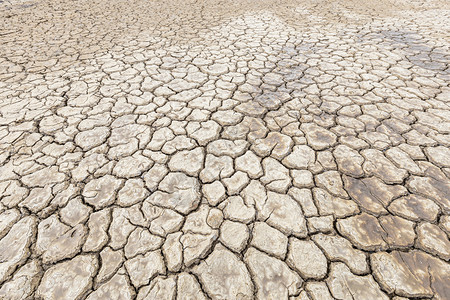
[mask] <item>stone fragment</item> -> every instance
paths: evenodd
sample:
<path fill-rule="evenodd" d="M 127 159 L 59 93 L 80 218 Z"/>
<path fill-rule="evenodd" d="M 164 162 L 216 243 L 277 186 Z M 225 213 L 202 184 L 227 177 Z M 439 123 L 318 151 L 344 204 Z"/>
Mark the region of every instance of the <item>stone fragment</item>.
<path fill-rule="evenodd" d="M 87 151 L 104 143 L 110 134 L 110 129 L 107 127 L 93 127 L 95 128 L 89 130 L 83 131 L 79 133 L 75 136 L 75 143 L 79 146 L 85 151 Z"/>
<path fill-rule="evenodd" d="M 263 184 L 265 184 L 267 189 L 277 192 L 281 193 L 285 193 L 291 183 L 291 179 L 289 175 L 289 170 L 286 168 L 276 160 L 270 157 L 264 159 L 262 163 L 265 175 L 260 179 Z"/>
<path fill-rule="evenodd" d="M 142 256 L 142 254 L 138 255 L 131 259 L 126 261 L 124 265 L 130 277 L 132 284 L 136 287 L 140 287 L 147 284 L 157 275 L 161 274 L 161 275 L 165 274 L 165 266 L 161 252 L 159 250 L 148 252 Z"/>
<path fill-rule="evenodd" d="M 393 147 L 392 142 L 388 135 L 382 132 L 375 131 L 364 131 L 359 134 L 359 136 L 371 145 L 373 145 L 371 146 L 377 150 L 373 151 L 383 151 L 390 147 Z M 379 131 L 382 131 L 383 125 L 379 126 Z M 403 139 L 399 139 L 397 143 L 405 141 Z M 395 134 L 391 132 L 390 133 L 394 136 L 396 135 Z M 374 126 L 376 125 L 371 125 Z M 374 149 L 369 149 L 372 150 Z"/>
<path fill-rule="evenodd" d="M 294 296 L 289 298 L 289 300 L 311 300 L 311 299 L 306 291 L 302 289 L 302 290 L 298 296 Z"/>
<path fill-rule="evenodd" d="M 165 142 L 161 150 L 162 153 L 165 154 L 171 155 L 177 152 L 178 151 L 189 150 L 194 149 L 197 145 L 196 141 L 195 140 L 183 135 L 177 135 L 177 136 L 172 139 L 172 140 Z"/>
<path fill-rule="evenodd" d="M 258 299 L 288 299 L 289 297 L 297 294 L 301 285 L 303 282 L 299 275 L 294 272 L 282 261 L 265 254 L 254 248 L 249 248 L 244 255 L 244 259 L 251 273 L 256 286 L 257 296 Z"/>
<path fill-rule="evenodd" d="M 375 175 L 386 183 L 389 184 L 401 184 L 408 175 L 407 171 L 403 169 L 398 168 L 383 155 L 381 151 L 372 149 L 362 150 L 362 154 L 366 160 L 363 165 L 364 170 L 368 176 Z"/>
<path fill-rule="evenodd" d="M 93 153 L 83 158 L 79 162 L 79 158 L 77 156 L 76 161 L 78 162 L 76 167 L 71 171 L 71 176 L 76 182 L 80 182 L 86 179 L 89 175 L 94 173 L 100 168 L 108 163 L 108 159 L 102 154 L 97 153 Z"/>
<path fill-rule="evenodd" d="M 282 92 L 266 92 L 256 97 L 255 100 L 257 102 L 262 106 L 270 110 L 275 110 L 279 108 L 282 104 L 290 99 L 290 95 L 288 93 Z M 268 75 L 266 73 L 265 77 L 267 81 Z M 274 82 L 271 80 L 269 80 L 269 82 Z M 275 81 L 278 82 L 280 81 Z"/>
<path fill-rule="evenodd" d="M 259 104 L 259 103 L 253 101 L 249 101 L 249 102 L 242 103 L 237 106 L 236 106 L 235 110 L 247 116 L 256 117 L 262 118 L 267 111 L 267 109 Z"/>
<path fill-rule="evenodd" d="M 158 186 L 158 185 L 161 181 L 166 175 L 169 171 L 167 167 L 165 165 L 159 164 L 155 164 L 149 171 L 144 174 L 143 179 L 145 180 L 145 184 L 148 189 L 152 192 L 156 190 Z"/>
<path fill-rule="evenodd" d="M 0 181 L 5 182 L 3 183 L 2 184 L 2 189 L 4 189 L 10 193 L 13 194 L 13 189 L 12 191 L 10 186 L 8 189 L 9 184 L 8 180 L 11 180 L 10 183 L 20 188 L 20 187 L 17 181 L 11 181 L 15 179 L 20 179 L 16 172 L 14 172 L 14 166 L 12 161 L 9 162 L 0 167 Z M 23 187 L 22 190 L 25 189 L 25 191 L 27 190 Z"/>
<path fill-rule="evenodd" d="M 98 268 L 98 262 L 96 256 L 91 254 L 92 255 L 79 255 L 70 260 L 62 262 L 53 266 L 46 271 L 43 276 L 35 296 L 38 299 L 47 299 L 51 300 L 64 299 L 79 299 L 91 288 L 93 277 Z"/>
<path fill-rule="evenodd" d="M 308 142 L 308 145 L 312 147 L 315 150 L 323 150 L 331 147 L 335 145 L 337 138 L 335 134 L 313 123 L 303 123 L 300 128 L 304 133 Z"/>
<path fill-rule="evenodd" d="M 201 66 L 201 71 L 202 71 L 213 76 L 218 76 L 224 74 L 226 74 L 229 70 L 229 68 L 227 64 L 221 63 L 214 63 L 214 64 L 202 67 Z"/>
<path fill-rule="evenodd" d="M 295 187 L 302 188 L 311 188 L 315 185 L 314 184 L 313 176 L 311 172 L 307 170 L 291 170 L 291 176 L 293 180 L 293 184 Z"/>
<path fill-rule="evenodd" d="M 450 286 L 449 281 L 450 268 L 448 264 L 438 259 L 420 251 L 415 250 L 408 252 L 402 252 L 394 251 L 390 253 L 383 252 L 379 252 L 371 254 L 370 259 L 374 277 L 380 285 L 386 292 L 405 297 L 430 298 L 434 296 L 438 299 L 446 299 L 448 295 L 448 291 Z"/>
<path fill-rule="evenodd" d="M 183 261 L 186 266 L 189 267 L 194 264 L 205 258 L 213 246 L 214 241 L 218 239 L 218 233 L 215 231 L 208 234 L 186 233 L 181 237 L 180 241 L 183 246 Z"/>
<path fill-rule="evenodd" d="M 112 169 L 114 168 L 115 162 L 116 161 L 110 161 L 110 162 L 104 165 L 100 168 L 96 169 L 94 176 L 98 178 L 98 177 L 106 175 L 111 173 Z"/>
<path fill-rule="evenodd" d="M 425 148 L 425 152 L 429 159 L 438 166 L 441 167 L 450 167 L 450 150 L 448 147 L 442 146 L 438 146 L 436 147 L 429 147 Z"/>
<path fill-rule="evenodd" d="M 450 216 L 441 216 L 439 222 L 439 224 L 440 228 L 444 230 L 447 234 L 448 235 L 450 235 Z"/>
<path fill-rule="evenodd" d="M 437 226 L 433 224 L 427 223 L 420 223 L 416 230 L 418 235 L 417 242 L 418 248 L 437 256 L 446 261 L 450 261 L 450 244 L 449 237 Z"/>
<path fill-rule="evenodd" d="M 228 177 L 232 175 L 234 171 L 233 165 L 233 161 L 231 157 L 225 156 L 217 157 L 213 155 L 207 154 L 205 162 L 205 167 L 200 173 L 200 180 L 204 183 L 209 183 L 214 181 L 220 179 Z"/>
<path fill-rule="evenodd" d="M 211 206 L 215 206 L 217 205 L 226 198 L 226 192 L 225 188 L 221 182 L 219 181 L 214 181 L 213 183 L 207 184 L 203 184 L 202 187 L 202 191 L 204 196 L 207 200 L 208 202 Z"/>
<path fill-rule="evenodd" d="M 117 271 L 121 266 L 124 260 L 123 254 L 123 250 L 119 250 L 115 251 L 109 247 L 105 247 L 100 253 L 100 257 L 102 263 L 98 273 L 95 279 L 96 284 L 102 283 L 111 278 Z"/>
<path fill-rule="evenodd" d="M 339 171 L 340 171 L 347 175 L 355 177 L 363 177 L 364 173 L 362 166 L 365 159 L 356 151 L 345 145 L 338 145 L 333 152 Z"/>
<path fill-rule="evenodd" d="M 291 149 L 293 145 L 293 141 L 290 137 L 277 132 L 271 132 L 263 139 L 257 139 L 253 144 L 251 148 L 258 156 L 263 157 L 270 156 L 276 159 L 282 160 L 288 154 Z"/>
<path fill-rule="evenodd" d="M 99 100 L 100 99 L 96 96 L 88 94 L 83 94 L 73 98 L 69 98 L 68 102 L 66 103 L 70 106 L 83 107 L 91 107 L 95 105 Z"/>
<path fill-rule="evenodd" d="M 19 207 L 24 207 L 28 209 L 34 213 L 38 213 L 39 212 L 47 206 L 51 201 L 53 196 L 52 191 L 52 189 L 50 185 L 45 186 L 47 187 L 41 188 L 35 188 L 31 190 L 28 196 L 19 205 Z"/>
<path fill-rule="evenodd" d="M 183 214 L 186 214 L 193 210 L 197 207 L 200 200 L 199 183 L 196 178 L 187 176 L 184 173 L 177 172 L 173 173 L 169 173 L 159 184 L 159 190 L 150 195 L 148 199 L 149 202 L 155 205 L 175 210 Z"/>
<path fill-rule="evenodd" d="M 412 174 L 420 175 L 423 173 L 422 172 L 418 165 L 410 158 L 408 154 L 403 151 L 399 148 L 398 147 L 394 147 L 387 150 L 386 153 L 387 158 L 391 159 L 399 168 L 404 169 L 411 173 Z"/>
<path fill-rule="evenodd" d="M 219 124 L 212 120 L 199 123 L 189 123 L 186 127 L 187 132 L 189 137 L 194 138 L 201 146 L 205 146 L 207 144 L 211 141 L 216 140 L 219 136 L 221 128 Z"/>
<path fill-rule="evenodd" d="M 251 245 L 260 250 L 270 254 L 280 259 L 284 260 L 287 251 L 288 239 L 285 235 L 276 229 L 270 226 L 263 222 L 255 222 L 252 232 L 252 239 L 250 243 Z"/>
<path fill-rule="evenodd" d="M 407 219 L 414 221 L 420 221 L 422 220 L 431 222 L 435 221 L 440 210 L 438 205 L 431 200 L 421 196 L 413 194 L 407 196 L 396 199 L 388 206 L 388 210 L 393 213 Z"/>
<path fill-rule="evenodd" d="M 312 299 L 317 300 L 335 300 L 335 298 L 331 295 L 329 290 L 325 282 L 310 281 L 306 283 L 305 288 L 312 297 Z"/>
<path fill-rule="evenodd" d="M 168 235 L 162 247 L 162 252 L 165 258 L 167 268 L 171 272 L 177 272 L 181 269 L 183 261 L 183 248 L 181 243 L 180 238 L 182 234 L 181 232 L 176 232 L 178 233 L 173 233 Z"/>
<path fill-rule="evenodd" d="M 7 181 L 0 182 L 0 199 L 0 203 L 10 208 L 14 207 L 18 204 L 25 198 L 28 193 L 28 189 L 21 186 L 19 182 L 11 180 Z M 1 166 L 0 169 L 0 174 L 2 173 L 3 171 Z M 0 176 L 0 181 L 1 181 L 2 174 Z M 14 176 L 17 175 L 13 172 Z"/>
<path fill-rule="evenodd" d="M 163 239 L 157 236 L 152 234 L 146 229 L 141 228 L 137 228 L 129 235 L 127 243 L 124 248 L 126 257 L 129 258 L 136 256 L 138 254 L 143 254 L 160 248 L 163 243 Z"/>
<path fill-rule="evenodd" d="M 293 199 L 299 203 L 302 209 L 305 216 L 307 217 L 318 216 L 318 211 L 316 206 L 314 203 L 311 190 L 309 189 L 300 189 L 293 187 L 291 188 L 290 188 L 288 193 Z"/>
<path fill-rule="evenodd" d="M 206 221 L 207 223 L 211 228 L 218 229 L 223 222 L 224 218 L 223 213 L 220 209 L 215 208 L 211 208 L 209 212 Z"/>
<path fill-rule="evenodd" d="M 376 187 L 372 185 L 367 179 L 356 179 L 348 176 L 344 176 L 344 184 L 346 189 L 353 200 L 357 202 L 360 206 L 369 212 L 374 214 L 379 215 L 386 213 L 385 205 L 391 200 L 389 199 L 383 199 L 383 193 L 386 193 L 386 191 L 380 192 L 376 192 Z"/>
<path fill-rule="evenodd" d="M 320 215 L 332 215 L 337 218 L 342 218 L 357 214 L 359 211 L 358 205 L 354 201 L 332 196 L 326 191 L 322 189 L 318 188 L 313 188 L 313 195 Z"/>
<path fill-rule="evenodd" d="M 222 156 L 229 156 L 233 158 L 236 158 L 244 154 L 248 146 L 248 142 L 245 140 L 232 140 L 221 139 L 210 142 L 207 147 L 207 152 L 217 157 Z"/>
<path fill-rule="evenodd" d="M 38 232 L 36 246 L 36 250 L 39 255 L 42 255 L 42 260 L 44 264 L 54 263 L 63 259 L 73 257 L 82 247 L 87 234 L 87 231 L 84 225 L 79 224 L 72 228 L 60 222 L 55 214 L 40 222 L 38 228 Z"/>
<path fill-rule="evenodd" d="M 270 135 L 269 131 L 265 125 L 265 123 L 259 118 L 252 117 L 246 116 L 242 122 L 239 124 L 241 124 L 248 129 L 247 137 L 248 141 L 253 142 L 254 144 L 257 139 L 261 139 L 265 137 Z"/>
<path fill-rule="evenodd" d="M 233 110 L 220 110 L 212 114 L 211 118 L 218 123 L 223 126 L 230 125 L 234 125 L 240 122 L 243 118 L 242 114 Z"/>
<path fill-rule="evenodd" d="M 83 247 L 83 251 L 87 252 L 92 251 L 98 251 L 107 243 L 109 238 L 107 232 L 109 225 L 111 221 L 110 211 L 107 209 L 105 209 L 91 214 L 87 225 L 89 229 L 88 235 Z"/>
<path fill-rule="evenodd" d="M 159 276 L 152 280 L 149 286 L 142 287 L 139 291 L 136 300 L 150 300 L 154 299 L 169 300 L 175 299 L 176 291 L 176 278 L 172 277 L 164 278 Z"/>
<path fill-rule="evenodd" d="M 13 225 L 19 220 L 21 215 L 18 209 L 10 209 L 0 213 L 0 239 L 4 237 L 8 232 Z"/>
<path fill-rule="evenodd" d="M 371 275 L 359 276 L 354 275 L 345 264 L 339 263 L 332 263 L 330 269 L 330 274 L 326 281 L 332 295 L 337 299 L 374 299 L 387 300 L 390 298 L 385 294 L 384 294 L 377 283 Z"/>
<path fill-rule="evenodd" d="M 233 196 L 228 198 L 220 204 L 219 208 L 223 208 L 223 211 L 225 218 L 234 221 L 245 223 L 247 224 L 251 222 L 255 219 L 255 211 L 254 207 L 247 205 L 240 196 Z"/>
<path fill-rule="evenodd" d="M 245 154 L 237 158 L 236 157 L 235 163 L 237 172 L 238 171 L 242 171 L 246 173 L 247 173 L 250 178 L 255 179 L 261 177 L 263 174 L 263 170 L 261 166 L 261 159 L 257 156 L 251 151 L 247 151 Z"/>
<path fill-rule="evenodd" d="M 327 150 L 323 151 L 321 151 L 317 153 L 317 162 L 316 166 L 320 165 L 321 166 L 326 170 L 336 170 L 337 168 L 337 166 L 334 160 L 334 158 L 331 152 Z"/>
<path fill-rule="evenodd" d="M 400 149 L 406 153 L 414 160 L 426 159 L 426 157 L 423 152 L 421 148 L 418 146 L 414 146 L 409 144 L 405 144 L 405 143 L 398 146 Z"/>
<path fill-rule="evenodd" d="M 364 149 L 369 147 L 369 144 L 362 139 L 356 137 L 352 135 L 347 135 L 343 136 L 339 136 L 339 142 L 343 145 L 347 146 L 355 150 L 359 150 Z M 338 131 L 335 133 L 342 134 L 356 134 L 354 130 L 350 128 L 342 127 L 336 127 L 339 128 L 342 133 L 335 129 L 334 131 Z"/>
<path fill-rule="evenodd" d="M 94 179 L 88 182 L 85 186 L 82 193 L 84 200 L 88 203 L 92 205 L 97 209 L 101 209 L 114 203 L 116 194 L 120 188 L 123 182 L 123 180 L 115 178 L 115 177 L 110 175 L 106 175 L 98 179 Z"/>
<path fill-rule="evenodd" d="M 414 223 L 405 219 L 391 215 L 383 216 L 378 220 L 374 217 L 363 212 L 362 214 L 345 219 L 337 220 L 337 228 L 340 233 L 351 241 L 357 247 L 367 251 L 371 251 L 384 250 L 390 248 L 404 248 L 412 246 L 415 238 Z"/>
<path fill-rule="evenodd" d="M 181 227 L 184 220 L 183 216 L 173 210 L 161 208 L 162 207 L 155 206 L 146 201 L 142 206 L 142 210 L 146 218 L 150 220 L 150 232 L 157 235 L 161 236 L 165 236 L 170 233 L 178 231 Z"/>
<path fill-rule="evenodd" d="M 192 89 L 188 90 L 185 90 L 178 93 L 169 97 L 169 100 L 173 101 L 184 102 L 188 102 L 200 96 L 201 95 L 201 91 L 197 89 Z"/>
<path fill-rule="evenodd" d="M 245 187 L 241 193 L 241 194 L 244 199 L 245 204 L 251 206 L 252 206 L 256 209 L 258 218 L 262 218 L 259 215 L 261 212 L 267 200 L 267 192 L 265 188 L 259 180 L 252 180 L 246 188 Z"/>
<path fill-rule="evenodd" d="M 33 293 L 39 282 L 40 276 L 41 268 L 36 260 L 34 260 L 29 262 L 20 268 L 14 275 L 10 281 L 3 283 L 0 289 L 0 299 L 11 300 L 21 300 L 30 299 L 31 294 Z"/>
<path fill-rule="evenodd" d="M 168 165 L 169 169 L 173 172 L 179 171 L 191 176 L 197 176 L 202 168 L 203 166 L 204 155 L 203 148 L 199 147 L 192 150 L 186 150 L 178 152 L 171 158 Z"/>
<path fill-rule="evenodd" d="M 282 163 L 288 168 L 301 169 L 306 169 L 312 167 L 315 162 L 315 151 L 308 146 L 304 145 L 295 145 L 292 151 L 287 157 L 283 159 Z"/>
<path fill-rule="evenodd" d="M 80 223 L 84 223 L 88 219 L 92 209 L 82 203 L 79 197 L 70 200 L 66 206 L 60 211 L 61 220 L 65 223 L 70 225 L 75 226 Z"/>
<path fill-rule="evenodd" d="M 58 171 L 58 166 L 51 166 L 53 167 L 44 168 L 37 171 L 31 174 L 21 177 L 21 181 L 28 187 L 44 187 L 51 184 L 55 184 L 63 182 L 66 178 L 65 174 Z"/>
<path fill-rule="evenodd" d="M 166 142 L 172 140 L 175 136 L 172 131 L 172 130 L 166 127 L 164 127 L 157 129 L 152 135 L 151 139 L 147 147 L 147 148 L 153 150 L 153 151 L 157 151 L 161 150 L 161 149 Z"/>
<path fill-rule="evenodd" d="M 293 235 L 300 238 L 306 237 L 307 233 L 306 221 L 299 204 L 288 195 L 280 194 L 272 192 L 267 192 L 267 199 L 262 207 L 258 212 L 260 217 L 264 219 L 266 223 L 282 232 L 286 235 Z"/>
<path fill-rule="evenodd" d="M 126 300 L 134 298 L 135 293 L 133 289 L 128 282 L 126 275 L 119 271 L 116 275 L 115 275 L 108 281 L 102 284 L 93 292 L 85 299 L 88 300 L 99 300 L 103 299 L 120 300 Z"/>
<path fill-rule="evenodd" d="M 224 299 L 234 299 L 238 294 L 241 300 L 249 300 L 253 298 L 253 294 L 254 288 L 250 276 L 244 263 L 234 254 L 221 245 L 219 243 L 210 255 L 203 261 L 192 269 L 192 272 L 197 275 L 209 297 L 215 300 Z"/>
<path fill-rule="evenodd" d="M 450 193 L 450 183 L 445 175 L 437 173 L 441 172 L 432 168 L 426 165 L 428 174 L 428 176 L 424 177 L 418 176 L 411 176 L 407 182 L 407 186 L 412 193 L 421 195 L 431 199 L 435 201 L 441 208 L 443 212 L 449 214 L 450 212 L 450 199 L 448 196 Z"/>
<path fill-rule="evenodd" d="M 144 125 L 136 124 L 135 123 L 134 119 L 132 119 L 131 124 L 116 128 L 112 128 L 111 135 L 108 139 L 108 144 L 110 148 L 108 152 L 108 158 L 113 159 L 119 159 L 133 154 L 139 149 L 143 149 L 148 143 L 152 137 L 151 131 L 149 127 Z"/>
<path fill-rule="evenodd" d="M 307 219 L 308 229 L 309 233 L 311 234 L 319 232 L 328 233 L 332 232 L 334 230 L 333 226 L 333 222 L 334 220 L 333 216 L 324 216 L 320 217 L 311 217 Z"/>
<path fill-rule="evenodd" d="M 206 296 L 202 292 L 200 285 L 193 275 L 186 273 L 182 273 L 178 275 L 177 288 L 177 300 L 194 300 L 192 299 L 201 300 L 207 300 Z"/>
<path fill-rule="evenodd" d="M 343 262 L 350 268 L 353 273 L 360 275 L 368 273 L 369 270 L 366 261 L 366 256 L 364 252 L 353 248 L 351 243 L 346 239 L 337 235 L 336 236 L 320 234 L 315 235 L 311 237 L 316 243 L 323 251 L 328 258 L 333 261 L 339 261 Z"/>
<path fill-rule="evenodd" d="M 416 235 L 414 229 L 415 223 L 402 218 L 397 216 L 387 215 L 379 217 L 379 222 L 384 231 L 387 235 L 387 237 L 384 237 L 390 248 L 407 248 L 413 246 Z"/>
<path fill-rule="evenodd" d="M 207 219 L 209 214 L 210 208 L 208 205 L 201 205 L 197 211 L 193 212 L 186 217 L 182 230 L 186 233 L 196 233 L 206 235 L 215 232 L 208 224 Z"/>
<path fill-rule="evenodd" d="M 180 239 L 180 241 L 183 246 L 183 260 L 185 265 L 189 266 L 201 259 L 205 257 L 213 245 L 213 243 L 218 237 L 218 232 L 209 226 L 207 220 L 210 209 L 207 205 L 202 205 L 196 212 L 192 213 L 187 217 L 183 227 L 183 232 L 185 233 Z"/>
<path fill-rule="evenodd" d="M 134 178 L 136 179 L 130 179 L 126 181 L 124 185 L 120 190 L 117 195 L 117 199 L 116 203 L 123 207 L 128 207 L 140 202 L 141 202 L 151 193 L 145 188 L 144 181 L 140 179 Z"/>
<path fill-rule="evenodd" d="M 131 223 L 135 225 L 135 226 L 146 227 L 146 228 L 149 226 L 150 220 L 146 218 L 142 209 L 143 205 L 139 203 L 132 206 L 128 208 L 123 208 L 126 212 L 128 216 L 127 217 Z"/>
<path fill-rule="evenodd" d="M 388 249 L 387 238 L 387 234 L 376 218 L 366 213 L 361 214 L 345 219 L 338 220 L 336 225 L 339 233 L 351 241 L 354 245 L 363 250 L 368 251 L 376 251 Z"/>
<path fill-rule="evenodd" d="M 57 187 L 55 187 L 55 192 L 56 194 L 50 203 L 50 205 L 45 209 L 41 212 L 43 216 L 47 214 L 47 210 L 53 212 L 55 208 L 59 208 L 63 207 L 72 199 L 76 196 L 80 194 L 80 188 L 73 185 L 74 184 L 69 184 L 68 186 L 64 185 L 64 188 L 59 191 Z"/>
<path fill-rule="evenodd" d="M 342 180 L 338 171 L 327 171 L 325 172 L 315 176 L 315 181 L 318 187 L 324 188 L 334 196 L 343 198 L 347 198 L 348 196 L 347 192 L 344 190 Z"/>
<path fill-rule="evenodd" d="M 113 175 L 122 178 L 128 178 L 140 176 L 143 173 L 151 168 L 154 162 L 146 157 L 138 153 L 136 153 L 131 156 L 128 156 L 120 159 L 115 166 L 113 170 Z"/>
<path fill-rule="evenodd" d="M 313 241 L 309 241 L 301 240 L 294 238 L 289 239 L 289 247 L 286 262 L 300 274 L 302 278 L 309 279 L 322 279 L 327 273 L 327 268 L 328 266 L 326 257 Z"/>
<path fill-rule="evenodd" d="M 114 249 L 118 249 L 124 247 L 127 242 L 128 238 L 130 234 L 136 227 L 129 221 L 130 217 L 127 210 L 123 208 L 114 208 L 112 212 L 112 220 L 110 225 L 108 229 L 109 241 L 109 245 Z"/>
<path fill-rule="evenodd" d="M 227 190 L 227 194 L 230 195 L 236 195 L 248 184 L 249 180 L 247 173 L 241 172 L 242 171 L 238 171 L 231 176 L 231 177 L 223 179 L 222 180 Z"/>
<path fill-rule="evenodd" d="M 226 246 L 232 250 L 238 253 L 242 251 L 245 247 L 249 238 L 249 231 L 247 225 L 237 222 L 226 220 L 221 224 L 220 231 L 220 241 Z"/>
<path fill-rule="evenodd" d="M 184 80 L 185 79 L 176 78 L 169 82 L 168 87 L 172 90 L 178 93 L 184 90 L 189 90 L 195 88 L 197 85 L 195 83 Z"/>

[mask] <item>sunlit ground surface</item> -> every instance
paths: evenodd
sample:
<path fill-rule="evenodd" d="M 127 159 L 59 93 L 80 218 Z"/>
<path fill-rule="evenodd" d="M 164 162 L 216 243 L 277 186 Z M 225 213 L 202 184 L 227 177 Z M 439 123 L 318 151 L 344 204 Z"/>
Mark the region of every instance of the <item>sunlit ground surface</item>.
<path fill-rule="evenodd" d="M 448 1 L 149 1 L 102 1 L 0 0 L 0 299 L 370 299 L 450 299 L 450 98 L 449 77 L 450 13 Z"/>

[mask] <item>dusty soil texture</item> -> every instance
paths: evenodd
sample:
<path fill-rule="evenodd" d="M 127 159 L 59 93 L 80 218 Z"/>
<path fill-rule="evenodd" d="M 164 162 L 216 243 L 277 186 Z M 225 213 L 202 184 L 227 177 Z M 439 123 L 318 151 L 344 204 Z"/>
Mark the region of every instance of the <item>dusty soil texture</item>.
<path fill-rule="evenodd" d="M 448 1 L 351 0 L 347 1 L 237 0 L 184 1 L 116 0 L 0 0 L 0 299 L 116 299 L 186 299 L 361 300 L 450 299 L 450 48 L 450 13 Z"/>

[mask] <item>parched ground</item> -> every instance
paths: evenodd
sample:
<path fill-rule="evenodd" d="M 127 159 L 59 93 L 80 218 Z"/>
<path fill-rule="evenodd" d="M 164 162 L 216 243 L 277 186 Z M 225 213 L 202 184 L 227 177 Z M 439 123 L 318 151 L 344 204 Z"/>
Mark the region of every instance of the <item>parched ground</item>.
<path fill-rule="evenodd" d="M 450 299 L 450 20 L 449 1 L 344 0 L 340 1 L 310 0 L 223 0 L 187 1 L 117 0 L 0 0 L 0 299 L 241 299 L 305 300 Z"/>

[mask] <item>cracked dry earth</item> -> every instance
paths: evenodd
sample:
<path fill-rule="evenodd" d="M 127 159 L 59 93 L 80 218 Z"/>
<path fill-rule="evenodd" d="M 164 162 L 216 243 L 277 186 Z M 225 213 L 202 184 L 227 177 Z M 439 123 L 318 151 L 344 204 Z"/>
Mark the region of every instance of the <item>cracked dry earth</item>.
<path fill-rule="evenodd" d="M 368 299 L 450 299 L 450 133 L 449 10 L 445 10 L 445 1 L 195 1 L 91 0 L 0 1 L 0 299 Z"/>

